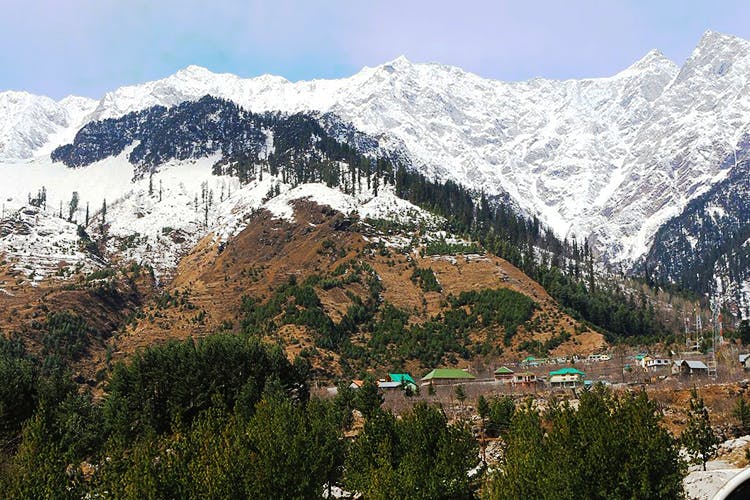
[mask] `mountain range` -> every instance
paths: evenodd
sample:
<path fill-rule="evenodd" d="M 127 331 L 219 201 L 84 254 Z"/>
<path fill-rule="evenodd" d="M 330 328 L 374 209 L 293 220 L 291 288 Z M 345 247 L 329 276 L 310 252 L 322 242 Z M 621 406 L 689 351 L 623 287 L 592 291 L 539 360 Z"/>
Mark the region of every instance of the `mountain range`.
<path fill-rule="evenodd" d="M 247 79 L 190 66 L 162 80 L 115 89 L 98 100 L 71 96 L 60 101 L 21 92 L 0 92 L 0 170 L 6 180 L 0 188 L 4 213 L 24 206 L 44 188 L 44 207 L 74 222 L 83 222 L 86 203 L 92 215 L 106 211 L 112 234 L 133 239 L 141 257 L 158 245 L 169 247 L 161 255 L 163 272 L 175 267 L 181 253 L 207 233 L 228 234 L 241 228 L 244 214 L 268 202 L 276 181 L 268 179 L 248 187 L 217 166 L 242 147 L 221 142 L 219 136 L 191 135 L 186 116 L 171 129 L 163 124 L 170 110 L 208 95 L 232 102 L 252 115 L 303 113 L 317 120 L 324 129 L 370 156 L 385 155 L 432 179 L 449 180 L 492 199 L 508 201 L 523 215 L 536 217 L 561 238 L 586 240 L 602 262 L 627 272 L 651 273 L 661 282 L 683 282 L 685 271 L 673 261 L 687 262 L 706 248 L 689 242 L 706 241 L 710 230 L 717 251 L 702 266 L 710 270 L 694 289 L 703 293 L 731 290 L 741 314 L 747 314 L 750 291 L 747 271 L 729 271 L 730 262 L 747 262 L 736 256 L 750 248 L 748 203 L 728 207 L 730 220 L 712 225 L 687 223 L 697 212 L 708 213 L 723 196 L 743 196 L 741 168 L 747 158 L 750 109 L 750 41 L 707 31 L 681 67 L 654 50 L 612 77 L 561 81 L 542 79 L 511 83 L 486 79 L 451 66 L 413 63 L 402 57 L 343 79 L 294 82 L 268 75 Z M 252 151 L 253 161 L 263 161 L 276 150 L 273 125 L 256 122 Z M 179 154 L 161 156 L 148 144 L 147 132 L 158 125 L 184 146 Z M 352 194 L 351 209 L 388 195 L 388 189 L 376 194 L 371 189 Z M 172 242 L 162 243 L 165 228 L 186 234 L 174 251 Z M 209 191 L 220 198 L 211 214 L 199 214 Z M 23 244 L 3 242 L 4 252 L 24 256 Z M 61 244 L 48 230 L 37 237 L 47 245 Z M 331 200 L 324 190 L 307 189 L 305 196 Z M 115 148 L 101 148 L 114 134 L 120 142 Z M 170 204 L 153 204 L 153 189 Z M 279 192 L 292 187 L 281 178 Z M 69 205 L 75 190 L 78 198 L 72 210 Z M 680 241 L 680 254 L 670 253 Z M 76 162 L 67 153 L 79 151 Z M 139 237 L 149 240 L 139 247 Z"/>

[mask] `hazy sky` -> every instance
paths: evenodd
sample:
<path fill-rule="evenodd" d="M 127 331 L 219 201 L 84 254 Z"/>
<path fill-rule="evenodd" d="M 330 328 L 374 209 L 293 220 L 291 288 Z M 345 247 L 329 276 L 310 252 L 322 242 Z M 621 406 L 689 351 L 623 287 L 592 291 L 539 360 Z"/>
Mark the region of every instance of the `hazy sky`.
<path fill-rule="evenodd" d="M 457 65 L 483 76 L 506 80 L 521 80 L 539 76 L 553 78 L 609 76 L 633 63 L 654 47 L 681 65 L 707 28 L 750 39 L 750 1 L 632 0 L 482 1 L 460 0 L 271 0 L 267 1 L 119 0 L 4 0 L 0 6 L 0 90 L 25 90 L 58 98 L 71 94 L 95 97 L 121 85 L 162 78 L 189 64 L 197 64 L 218 72 L 230 72 L 247 77 L 266 73 L 279 74 L 291 80 L 348 76 L 366 65 L 373 66 L 403 55 L 416 62 L 438 62 Z"/>

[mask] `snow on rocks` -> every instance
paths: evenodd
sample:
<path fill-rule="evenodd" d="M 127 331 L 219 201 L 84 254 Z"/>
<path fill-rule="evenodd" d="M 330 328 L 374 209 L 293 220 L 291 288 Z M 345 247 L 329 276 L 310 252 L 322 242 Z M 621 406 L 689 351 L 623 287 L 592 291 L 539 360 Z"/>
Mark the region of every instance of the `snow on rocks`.
<path fill-rule="evenodd" d="M 687 498 L 693 500 L 710 500 L 721 487 L 742 470 L 735 467 L 727 462 L 716 460 L 707 463 L 707 471 L 703 471 L 701 466 L 693 466 L 690 471 L 687 477 L 683 480 L 683 484 Z"/>
<path fill-rule="evenodd" d="M 12 160 L 29 159 L 41 153 L 44 146 L 53 143 L 61 143 L 81 127 L 89 114 L 97 104 L 97 100 L 71 96 L 57 102 L 47 97 L 34 95 L 25 92 L 7 91 L 0 93 L 0 162 Z"/>
<path fill-rule="evenodd" d="M 126 188 L 106 189 L 88 181 L 88 175 L 98 176 L 105 168 L 86 170 L 74 184 L 45 158 L 53 147 L 69 141 L 77 127 L 90 120 L 114 118 L 155 105 L 169 106 L 211 95 L 233 101 L 254 112 L 333 112 L 362 132 L 378 138 L 381 148 L 402 150 L 426 176 L 449 179 L 489 195 L 507 195 L 527 214 L 536 214 L 560 236 L 588 237 L 608 261 L 628 265 L 647 252 L 656 231 L 671 217 L 679 214 L 690 200 L 704 192 L 746 155 L 747 115 L 750 111 L 750 42 L 707 31 L 681 69 L 655 50 L 613 77 L 562 81 L 539 79 L 511 83 L 485 79 L 451 66 L 413 63 L 402 57 L 343 79 L 294 82 L 268 75 L 246 79 L 191 66 L 165 79 L 116 89 L 97 102 L 76 97 L 58 101 L 22 93 L 0 93 L 0 175 L 9 172 L 16 178 L 26 177 L 18 194 L 15 182 L 4 185 L 0 193 L 14 205 L 45 183 L 60 190 L 57 201 L 67 202 L 76 186 L 85 200 L 124 195 Z M 315 196 L 346 210 L 356 209 L 362 216 L 380 216 L 387 208 L 379 195 L 372 205 L 360 197 L 335 199 L 315 187 L 288 196 Z M 290 218 L 288 203 L 280 200 L 269 207 L 281 216 Z M 221 215 L 235 213 L 237 224 L 248 211 L 228 208 Z M 127 166 L 111 172 L 113 180 L 127 174 Z M 247 209 L 255 208 L 256 193 L 243 202 Z M 408 207 L 395 205 L 391 214 L 398 216 Z M 111 186 L 111 180 L 99 178 L 103 186 Z"/>
<path fill-rule="evenodd" d="M 750 435 L 746 435 L 734 439 L 730 439 L 720 444 L 717 450 L 717 455 L 721 456 L 743 449 L 747 448 L 750 444 Z"/>
<path fill-rule="evenodd" d="M 26 207 L 6 214 L 0 221 L 0 250 L 4 255 L 4 259 L 11 263 L 13 269 L 21 273 L 33 284 L 51 276 L 62 276 L 73 270 L 90 272 L 100 267 L 102 263 L 100 259 L 84 250 L 75 224 L 47 213 L 35 207 Z"/>
<path fill-rule="evenodd" d="M 750 434 L 722 442 L 717 449 L 717 458 L 707 463 L 707 470 L 703 471 L 700 465 L 690 466 L 689 473 L 683 481 L 686 494 L 689 499 L 707 500 L 712 498 L 725 484 L 742 470 L 732 463 L 735 458 L 750 447 Z"/>
<path fill-rule="evenodd" d="M 305 199 L 331 208 L 345 214 L 357 213 L 363 219 L 387 219 L 403 224 L 425 224 L 434 225 L 439 224 L 442 219 L 396 196 L 391 186 L 382 186 L 377 195 L 371 190 L 362 189 L 357 195 L 350 195 L 320 183 L 309 183 L 300 185 L 277 196 L 263 206 L 277 217 L 292 221 L 294 211 L 291 202 L 297 200 Z"/>
<path fill-rule="evenodd" d="M 157 104 L 169 106 L 209 94 L 234 101 L 253 112 L 276 111 L 291 113 L 304 111 L 333 112 L 367 134 L 378 137 L 383 147 L 405 148 L 409 157 L 427 176 L 452 180 L 490 195 L 507 193 L 527 213 L 537 215 L 560 236 L 588 236 L 611 261 L 631 262 L 647 251 L 655 231 L 670 217 L 678 214 L 688 202 L 718 180 L 730 165 L 723 160 L 737 154 L 745 132 L 745 117 L 750 108 L 750 87 L 746 86 L 750 56 L 750 44 L 737 38 L 707 31 L 682 69 L 655 50 L 613 77 L 562 81 L 538 79 L 522 82 L 503 82 L 486 79 L 454 67 L 435 64 L 415 64 L 402 57 L 343 79 L 293 82 L 269 75 L 246 79 L 190 66 L 165 79 L 121 88 L 105 95 L 89 118 L 96 119 L 116 117 Z"/>

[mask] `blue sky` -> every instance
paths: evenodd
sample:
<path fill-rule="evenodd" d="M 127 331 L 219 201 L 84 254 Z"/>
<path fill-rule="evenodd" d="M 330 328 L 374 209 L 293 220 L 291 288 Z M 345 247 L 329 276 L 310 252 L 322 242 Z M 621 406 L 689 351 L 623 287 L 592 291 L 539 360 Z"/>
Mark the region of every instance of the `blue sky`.
<path fill-rule="evenodd" d="M 750 39 L 750 1 L 635 0 L 477 1 L 367 0 L 179 1 L 163 0 L 9 0 L 0 10 L 0 90 L 25 90 L 58 98 L 71 94 L 98 97 L 115 87 L 164 77 L 189 64 L 197 64 L 218 72 L 229 72 L 248 77 L 266 73 L 279 74 L 291 80 L 348 76 L 366 65 L 374 66 L 402 54 L 416 62 L 438 62 L 456 65 L 486 77 L 507 80 L 521 80 L 534 77 L 565 78 L 608 76 L 630 65 L 654 47 L 679 64 L 687 58 L 705 30 L 709 29 Z"/>

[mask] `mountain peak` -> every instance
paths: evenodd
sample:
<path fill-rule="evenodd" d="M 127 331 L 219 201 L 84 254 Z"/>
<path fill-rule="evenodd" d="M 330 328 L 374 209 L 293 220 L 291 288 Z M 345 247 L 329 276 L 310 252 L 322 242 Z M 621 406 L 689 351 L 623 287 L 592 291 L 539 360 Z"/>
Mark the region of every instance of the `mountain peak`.
<path fill-rule="evenodd" d="M 640 59 L 618 75 L 648 72 L 668 73 L 674 76 L 679 69 L 675 63 L 666 57 L 663 53 L 656 49 L 652 49 Z"/>
<path fill-rule="evenodd" d="M 12 102 L 16 102 L 27 101 L 37 98 L 45 98 L 42 96 L 37 96 L 26 91 L 8 90 L 0 91 L 0 99 Z"/>
<path fill-rule="evenodd" d="M 678 81 L 682 81 L 697 75 L 702 75 L 706 77 L 721 77 L 731 73 L 744 74 L 750 61 L 750 42 L 738 37 L 708 30 L 704 34 L 682 68 Z"/>
<path fill-rule="evenodd" d="M 717 32 L 710 30 L 706 30 L 699 41 L 697 46 L 700 47 L 704 46 L 721 45 L 729 43 L 741 42 L 748 43 L 748 42 L 741 38 L 736 36 Z"/>
<path fill-rule="evenodd" d="M 177 71 L 174 75 L 179 77 L 193 79 L 204 79 L 215 75 L 216 74 L 204 67 L 197 65 L 189 65 L 184 68 Z"/>
<path fill-rule="evenodd" d="M 385 62 L 376 68 L 382 69 L 388 72 L 392 72 L 400 70 L 405 70 L 412 67 L 413 63 L 407 59 L 404 55 L 401 55 L 396 58 L 388 62 Z"/>
<path fill-rule="evenodd" d="M 708 30 L 704 33 L 687 62 L 701 59 L 720 57 L 741 57 L 750 54 L 750 42 L 741 38 Z"/>
<path fill-rule="evenodd" d="M 391 65 L 410 65 L 412 64 L 410 60 L 404 55 L 402 54 L 397 57 L 391 61 L 385 63 L 386 65 L 390 64 Z"/>

